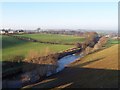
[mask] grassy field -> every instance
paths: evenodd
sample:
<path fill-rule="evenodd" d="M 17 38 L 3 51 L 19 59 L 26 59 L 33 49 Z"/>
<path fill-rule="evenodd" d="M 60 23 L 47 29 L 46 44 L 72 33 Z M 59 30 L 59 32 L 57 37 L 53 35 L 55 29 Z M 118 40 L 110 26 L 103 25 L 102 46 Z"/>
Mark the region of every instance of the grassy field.
<path fill-rule="evenodd" d="M 66 35 L 54 34 L 22 34 L 20 35 L 16 35 L 18 36 L 22 36 L 31 38 L 45 42 L 50 42 L 63 43 L 69 43 L 72 44 L 70 43 L 82 42 L 86 39 L 83 37 L 74 36 L 70 35 Z"/>
<path fill-rule="evenodd" d="M 25 57 L 30 51 L 35 52 L 37 52 L 43 54 L 43 52 L 47 49 L 49 49 L 52 53 L 55 52 L 61 51 L 72 47 L 74 46 L 70 45 L 57 45 L 45 44 L 34 42 L 29 42 L 21 40 L 16 39 L 12 37 L 2 35 L 4 36 L 1 37 L 0 35 L 0 40 L 2 37 L 2 58 L 5 62 L 5 60 L 9 60 L 14 56 L 18 56 L 16 55 L 20 56 L 24 56 Z"/>
<path fill-rule="evenodd" d="M 44 80 L 43 81 L 33 85 L 27 87 L 38 88 L 49 88 L 53 89 L 60 88 L 111 88 L 118 87 L 118 44 L 117 44 L 113 46 L 103 50 L 87 55 L 87 56 L 77 60 L 77 61 L 67 66 L 63 71 Z"/>
<path fill-rule="evenodd" d="M 106 45 L 104 46 L 109 47 L 116 44 L 120 44 L 120 40 L 117 40 L 109 39 Z"/>

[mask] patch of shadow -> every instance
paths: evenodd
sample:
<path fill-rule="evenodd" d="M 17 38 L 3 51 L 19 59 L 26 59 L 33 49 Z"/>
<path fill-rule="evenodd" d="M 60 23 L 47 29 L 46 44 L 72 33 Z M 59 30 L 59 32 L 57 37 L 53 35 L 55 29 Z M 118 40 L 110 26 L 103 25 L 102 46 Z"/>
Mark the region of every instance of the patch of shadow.
<path fill-rule="evenodd" d="M 118 88 L 118 74 L 120 71 L 120 70 L 115 70 L 103 69 L 87 68 L 82 68 L 82 66 L 98 61 L 103 58 L 100 58 L 92 61 L 91 61 L 81 64 L 81 67 L 67 67 L 62 71 L 45 79 L 46 80 L 52 79 L 55 78 L 54 80 L 39 84 L 39 83 L 31 87 L 32 88 L 38 88 L 43 89 L 41 88 L 56 89 L 58 87 L 63 86 L 67 84 L 72 83 L 64 88 Z"/>
<path fill-rule="evenodd" d="M 40 64 L 36 63 L 24 62 L 15 62 L 7 61 L 3 61 L 2 64 L 2 83 L 3 81 L 2 85 L 3 89 L 6 88 L 20 88 L 27 85 L 32 84 L 39 82 L 47 77 L 47 75 L 54 73 L 55 73 L 57 66 L 54 64 Z"/>
<path fill-rule="evenodd" d="M 18 46 L 16 45 L 21 45 L 27 43 L 29 41 L 26 41 L 18 39 L 8 36 L 3 36 L 2 39 L 2 49 L 13 47 Z"/>

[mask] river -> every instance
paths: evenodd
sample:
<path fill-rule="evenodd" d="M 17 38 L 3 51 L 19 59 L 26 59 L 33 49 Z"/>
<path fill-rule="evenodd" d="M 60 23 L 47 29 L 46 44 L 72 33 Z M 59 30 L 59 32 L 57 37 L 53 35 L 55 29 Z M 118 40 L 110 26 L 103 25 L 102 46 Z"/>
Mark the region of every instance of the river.
<path fill-rule="evenodd" d="M 82 56 L 82 54 L 72 54 L 74 55 L 69 55 L 62 58 L 58 60 L 57 65 L 58 63 L 58 66 L 55 73 L 57 73 L 61 71 L 65 68 L 65 66 L 73 62 L 79 58 L 83 57 Z M 54 73 L 48 72 L 47 75 L 48 76 L 52 75 Z"/>
<path fill-rule="evenodd" d="M 65 68 L 65 66 L 73 62 L 79 58 L 80 58 L 84 55 L 78 54 L 72 54 L 74 55 L 69 55 L 62 58 L 58 60 L 57 65 L 58 66 L 56 70 L 54 71 L 56 72 L 47 72 L 46 76 L 50 76 L 57 73 L 61 71 Z M 18 80 L 9 80 L 7 81 L 8 85 L 5 87 L 14 88 L 12 87 L 16 88 L 20 88 L 24 86 L 22 81 Z M 31 82 L 35 83 L 38 79 L 39 81 L 39 78 L 36 78 L 32 77 L 31 79 L 31 75 L 32 76 L 30 73 L 30 72 L 26 73 L 25 72 L 25 76 L 29 77 L 31 81 L 27 80 L 26 82 Z M 34 77 L 34 70 L 32 72 Z M 4 84 L 6 84 L 6 81 L 4 81 Z M 32 84 L 30 83 L 27 85 Z M 39 75 L 38 74 L 38 76 L 39 76 Z M 25 83 L 25 82 L 24 81 L 24 83 Z M 4 86 L 3 85 L 3 87 L 4 87 Z"/>

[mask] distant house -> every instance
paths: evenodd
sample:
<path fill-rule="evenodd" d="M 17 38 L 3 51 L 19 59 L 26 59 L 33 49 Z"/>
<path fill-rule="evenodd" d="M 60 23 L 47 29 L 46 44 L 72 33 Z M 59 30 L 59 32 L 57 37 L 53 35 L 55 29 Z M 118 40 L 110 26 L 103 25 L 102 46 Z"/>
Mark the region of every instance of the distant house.
<path fill-rule="evenodd" d="M 5 34 L 5 30 L 1 30 L 0 33 L 1 34 Z"/>
<path fill-rule="evenodd" d="M 117 36 L 113 37 L 112 39 L 116 40 L 120 38 Z"/>
<path fill-rule="evenodd" d="M 107 38 L 108 38 L 111 36 L 109 35 L 104 36 Z"/>
<path fill-rule="evenodd" d="M 1 29 L 0 34 L 5 34 L 9 32 L 6 30 L 2 30 Z"/>
<path fill-rule="evenodd" d="M 7 32 L 10 34 L 13 34 L 15 32 L 11 30 Z"/>
<path fill-rule="evenodd" d="M 4 29 L 0 31 L 0 34 L 13 34 L 15 32 L 12 30 L 4 30 Z"/>

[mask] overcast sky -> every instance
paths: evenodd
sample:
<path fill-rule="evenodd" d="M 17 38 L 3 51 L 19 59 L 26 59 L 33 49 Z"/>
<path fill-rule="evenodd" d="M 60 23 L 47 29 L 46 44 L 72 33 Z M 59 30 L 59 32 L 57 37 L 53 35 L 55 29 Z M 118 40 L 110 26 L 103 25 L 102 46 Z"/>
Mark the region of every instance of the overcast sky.
<path fill-rule="evenodd" d="M 64 2 L 49 2 L 51 3 L 45 2 L 36 2 L 38 3 L 32 2 L 22 2 L 24 3 L 17 2 L 19 3 L 11 2 L 6 2 L 8 3 L 4 3 L 0 4 L 3 6 L 1 7 L 2 13 L 2 22 L 0 22 L 0 28 L 22 29 L 35 29 L 39 27 L 46 29 L 50 28 L 51 29 L 87 29 L 110 30 L 117 30 L 118 24 L 118 3 L 116 2 L 79 2 L 75 3 L 71 2 L 72 3 Z"/>

